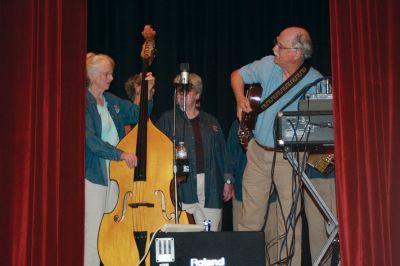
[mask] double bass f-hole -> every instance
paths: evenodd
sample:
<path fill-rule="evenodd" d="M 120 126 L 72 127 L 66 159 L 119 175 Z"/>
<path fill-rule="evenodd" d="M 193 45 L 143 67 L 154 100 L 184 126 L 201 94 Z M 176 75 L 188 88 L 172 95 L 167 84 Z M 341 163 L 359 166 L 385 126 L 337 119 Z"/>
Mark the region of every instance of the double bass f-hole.
<path fill-rule="evenodd" d="M 120 220 L 118 215 L 115 215 L 114 217 L 114 221 L 117 223 L 119 223 L 123 221 L 126 214 L 127 199 L 128 197 L 132 197 L 133 194 L 132 191 L 127 191 L 124 196 L 123 203 L 123 207 L 122 212 Z"/>
<path fill-rule="evenodd" d="M 157 196 L 159 194 L 160 194 L 161 202 L 162 216 L 163 214 L 164 219 L 170 221 L 175 219 L 175 214 L 171 212 L 169 218 L 167 213 L 166 206 L 166 201 L 164 193 L 160 190 L 157 190 L 153 193 Z"/>

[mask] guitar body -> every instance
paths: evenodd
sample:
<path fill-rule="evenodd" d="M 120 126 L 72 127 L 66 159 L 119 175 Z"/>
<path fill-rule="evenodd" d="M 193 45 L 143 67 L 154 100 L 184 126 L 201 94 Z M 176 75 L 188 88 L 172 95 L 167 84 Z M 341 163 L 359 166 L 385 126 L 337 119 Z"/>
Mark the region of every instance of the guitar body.
<path fill-rule="evenodd" d="M 252 131 L 254 128 L 258 113 L 252 112 L 248 113 L 242 112 L 241 122 L 239 127 L 238 134 L 239 141 L 245 150 L 247 150 L 247 146 L 249 141 L 251 137 Z M 246 96 L 250 103 L 250 105 L 253 110 L 260 104 L 262 91 L 262 87 L 258 84 L 249 84 L 248 87 Z"/>
<path fill-rule="evenodd" d="M 317 155 L 313 154 L 309 156 L 309 159 L 307 163 L 322 174 L 327 176 L 330 172 L 334 170 L 335 166 L 334 155 L 332 152 L 331 154 L 327 154 Z"/>

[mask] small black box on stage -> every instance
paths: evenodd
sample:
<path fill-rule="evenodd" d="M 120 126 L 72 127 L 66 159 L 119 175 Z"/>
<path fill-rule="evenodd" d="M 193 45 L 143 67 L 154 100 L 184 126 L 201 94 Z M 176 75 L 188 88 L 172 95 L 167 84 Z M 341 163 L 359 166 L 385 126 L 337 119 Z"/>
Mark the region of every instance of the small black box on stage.
<path fill-rule="evenodd" d="M 151 266 L 190 266 L 215 265 L 238 266 L 246 265 L 261 266 L 265 265 L 264 232 L 175 232 L 173 233 L 157 233 L 151 247 Z"/>

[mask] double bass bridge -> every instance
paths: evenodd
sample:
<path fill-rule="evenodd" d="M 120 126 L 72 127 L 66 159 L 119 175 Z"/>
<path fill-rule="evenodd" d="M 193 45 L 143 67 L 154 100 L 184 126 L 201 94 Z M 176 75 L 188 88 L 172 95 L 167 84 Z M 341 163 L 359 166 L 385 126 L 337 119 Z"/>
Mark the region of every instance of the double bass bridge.
<path fill-rule="evenodd" d="M 150 208 L 154 208 L 154 204 L 152 203 L 131 203 L 127 205 L 132 208 L 146 207 Z"/>

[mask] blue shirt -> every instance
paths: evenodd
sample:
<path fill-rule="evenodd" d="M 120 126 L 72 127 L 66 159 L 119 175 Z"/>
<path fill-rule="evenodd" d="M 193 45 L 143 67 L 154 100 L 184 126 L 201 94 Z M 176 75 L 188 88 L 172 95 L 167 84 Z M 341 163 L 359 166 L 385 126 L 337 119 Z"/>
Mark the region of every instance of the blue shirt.
<path fill-rule="evenodd" d="M 262 145 L 270 147 L 275 147 L 274 125 L 276 114 L 280 111 L 294 111 L 298 110 L 298 104 L 299 98 L 295 101 L 284 110 L 282 109 L 304 86 L 323 76 L 318 71 L 313 68 L 311 68 L 307 74 L 294 86 L 276 102 L 263 112 L 258 115 L 255 127 L 253 133 L 256 141 Z M 263 89 L 261 98 L 261 102 L 265 99 L 276 89 L 283 83 L 283 73 L 281 67 L 274 63 L 274 56 L 266 56 L 259 60 L 253 62 L 240 68 L 239 72 L 245 84 L 260 83 Z M 308 94 L 313 93 L 310 90 Z"/>

